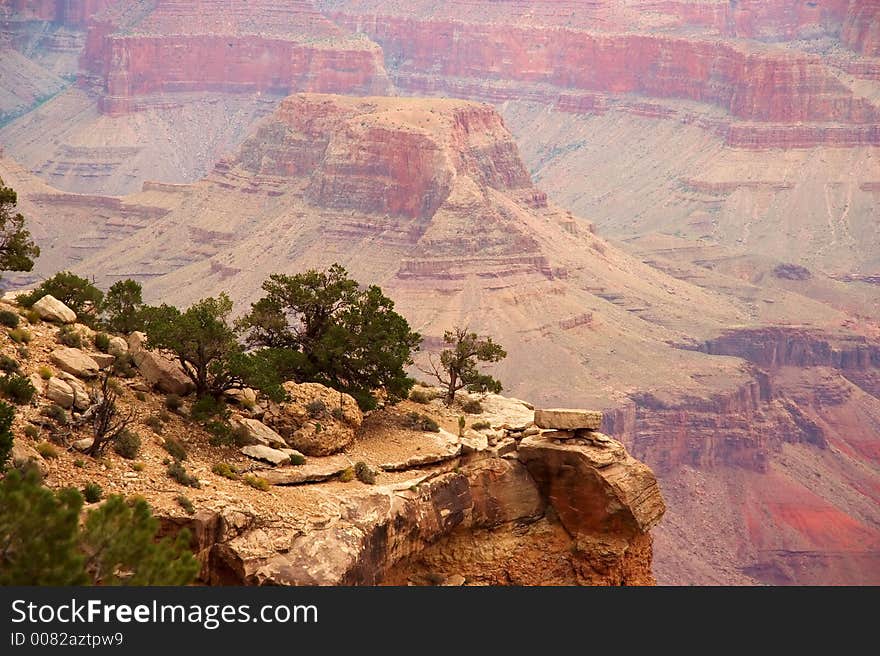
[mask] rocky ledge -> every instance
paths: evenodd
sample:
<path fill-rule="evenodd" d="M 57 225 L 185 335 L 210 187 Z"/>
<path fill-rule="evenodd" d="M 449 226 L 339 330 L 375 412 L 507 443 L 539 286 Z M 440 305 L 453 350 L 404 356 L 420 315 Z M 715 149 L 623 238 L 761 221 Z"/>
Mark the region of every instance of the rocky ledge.
<path fill-rule="evenodd" d="M 538 430 L 530 420 L 518 424 L 491 428 L 481 444 L 471 435 L 468 448 L 442 462 L 404 472 L 393 482 L 341 493 L 329 483 L 309 487 L 310 493 L 322 488 L 319 502 L 327 512 L 321 517 L 302 524 L 275 523 L 228 508 L 201 512 L 190 518 L 165 518 L 169 529 L 188 526 L 194 534 L 194 547 L 204 562 L 202 577 L 209 584 L 307 585 L 442 584 L 536 585 L 540 584 L 653 585 L 651 528 L 660 520 L 666 508 L 652 470 L 629 455 L 621 443 L 603 436 L 604 440 L 556 439 L 553 432 Z"/>

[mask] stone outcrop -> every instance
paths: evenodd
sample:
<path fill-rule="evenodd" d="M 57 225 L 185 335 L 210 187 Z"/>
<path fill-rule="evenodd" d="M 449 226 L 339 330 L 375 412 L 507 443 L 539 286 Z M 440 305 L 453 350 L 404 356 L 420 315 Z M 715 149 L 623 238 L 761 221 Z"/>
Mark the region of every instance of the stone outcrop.
<path fill-rule="evenodd" d="M 355 400 L 350 396 L 317 383 L 302 383 L 286 382 L 283 386 L 288 398 L 284 403 L 271 405 L 263 420 L 273 428 L 295 449 L 308 456 L 324 456 L 336 453 L 348 446 L 354 439 L 355 431 L 361 424 L 363 416 Z"/>
<path fill-rule="evenodd" d="M 250 418 L 239 416 L 234 416 L 229 420 L 233 428 L 241 430 L 246 434 L 247 438 L 252 444 L 284 449 L 287 448 L 287 443 L 280 435 L 257 419 Z"/>
<path fill-rule="evenodd" d="M 133 359 L 141 374 L 149 383 L 165 393 L 181 395 L 186 395 L 193 391 L 194 385 L 177 363 L 160 353 L 146 348 L 146 336 L 139 332 L 133 332 L 128 339 L 128 347 Z"/>
<path fill-rule="evenodd" d="M 338 521 L 286 539 L 274 532 L 220 531 L 232 537 L 217 537 L 205 556 L 205 578 L 208 582 L 286 585 L 355 585 L 417 581 L 426 575 L 463 582 L 501 584 L 583 584 L 644 585 L 653 583 L 650 566 L 651 542 L 648 533 L 665 511 L 656 481 L 648 468 L 624 453 L 612 464 L 596 466 L 587 447 L 564 448 L 533 439 L 519 458 L 474 457 L 462 462 L 461 470 L 429 473 L 413 482 L 384 486 L 345 499 Z M 551 505 L 562 524 L 546 514 Z M 286 542 L 283 553 L 275 550 L 274 543 Z M 554 485 L 548 478 L 560 474 L 561 482 Z M 292 476 L 309 466 L 290 469 Z"/>
<path fill-rule="evenodd" d="M 74 323 L 77 318 L 76 313 L 52 295 L 46 295 L 39 299 L 32 307 L 39 315 L 43 319 L 60 323 Z"/>
<path fill-rule="evenodd" d="M 244 446 L 241 450 L 242 453 L 250 458 L 268 463 L 275 466 L 281 465 L 289 462 L 290 458 L 289 454 L 285 453 L 284 451 L 260 444 Z"/>
<path fill-rule="evenodd" d="M 569 409 L 536 409 L 534 415 L 534 424 L 540 428 L 559 430 L 598 430 L 602 423 L 603 415 L 602 411 L 596 411 Z"/>

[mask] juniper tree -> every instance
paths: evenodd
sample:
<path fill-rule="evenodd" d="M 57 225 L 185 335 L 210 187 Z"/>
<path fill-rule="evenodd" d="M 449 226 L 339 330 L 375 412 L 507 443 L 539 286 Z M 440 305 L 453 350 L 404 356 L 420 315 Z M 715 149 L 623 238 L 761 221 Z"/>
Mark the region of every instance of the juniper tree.
<path fill-rule="evenodd" d="M 456 327 L 452 330 L 444 332 L 444 342 L 451 347 L 441 351 L 438 362 L 433 355 L 429 355 L 429 366 L 421 370 L 437 379 L 445 390 L 445 404 L 450 407 L 454 402 L 456 393 L 462 389 L 481 393 L 490 392 L 499 393 L 502 389 L 501 383 L 490 375 L 480 372 L 477 365 L 482 362 L 491 363 L 500 361 L 507 356 L 506 351 L 489 337 L 481 337 L 465 328 Z"/>
<path fill-rule="evenodd" d="M 29 232 L 25 227 L 25 219 L 21 213 L 15 211 L 17 204 L 17 193 L 11 188 L 6 186 L 0 178 L 0 271 L 29 271 L 33 270 L 34 260 L 40 253 L 40 249 L 34 243 Z"/>

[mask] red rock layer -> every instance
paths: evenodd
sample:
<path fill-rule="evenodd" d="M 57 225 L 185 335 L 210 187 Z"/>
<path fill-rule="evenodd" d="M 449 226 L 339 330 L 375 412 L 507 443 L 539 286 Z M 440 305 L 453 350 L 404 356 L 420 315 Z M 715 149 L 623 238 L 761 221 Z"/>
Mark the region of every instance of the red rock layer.
<path fill-rule="evenodd" d="M 94 15 L 114 5 L 118 4 L 124 0 L 1 0 L 0 5 L 0 12 L 7 13 L 19 18 L 45 21 L 63 24 L 70 27 L 84 27 Z"/>
<path fill-rule="evenodd" d="M 870 56 L 880 56 L 880 0 L 851 0 L 842 29 L 841 38 L 844 43 L 857 52 Z"/>

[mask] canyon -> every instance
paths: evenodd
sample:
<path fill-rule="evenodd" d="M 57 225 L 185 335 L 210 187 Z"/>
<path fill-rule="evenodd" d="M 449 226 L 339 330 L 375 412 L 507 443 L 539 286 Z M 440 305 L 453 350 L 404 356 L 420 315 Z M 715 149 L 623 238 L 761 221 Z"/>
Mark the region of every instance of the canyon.
<path fill-rule="evenodd" d="M 0 177 L 20 191 L 21 203 L 45 252 L 34 274 L 7 278 L 24 286 L 65 266 L 96 277 L 102 287 L 129 275 L 143 282 L 150 298 L 182 304 L 226 290 L 244 310 L 267 274 L 341 262 L 360 280 L 379 283 L 433 349 L 446 327 L 462 321 L 496 336 L 510 354 L 496 371 L 512 394 L 544 403 L 604 408 L 605 428 L 657 471 L 669 510 L 655 535 L 655 571 L 660 583 L 876 583 L 880 574 L 880 520 L 877 509 L 880 268 L 880 101 L 879 4 L 873 1 L 761 2 L 497 2 L 395 3 L 379 0 L 276 3 L 132 2 L 105 0 L 70 10 L 55 2 L 0 2 L 2 51 L 29 63 L 31 87 L 14 79 L 0 127 Z M 439 563 L 462 546 L 455 543 L 431 556 Z"/>

